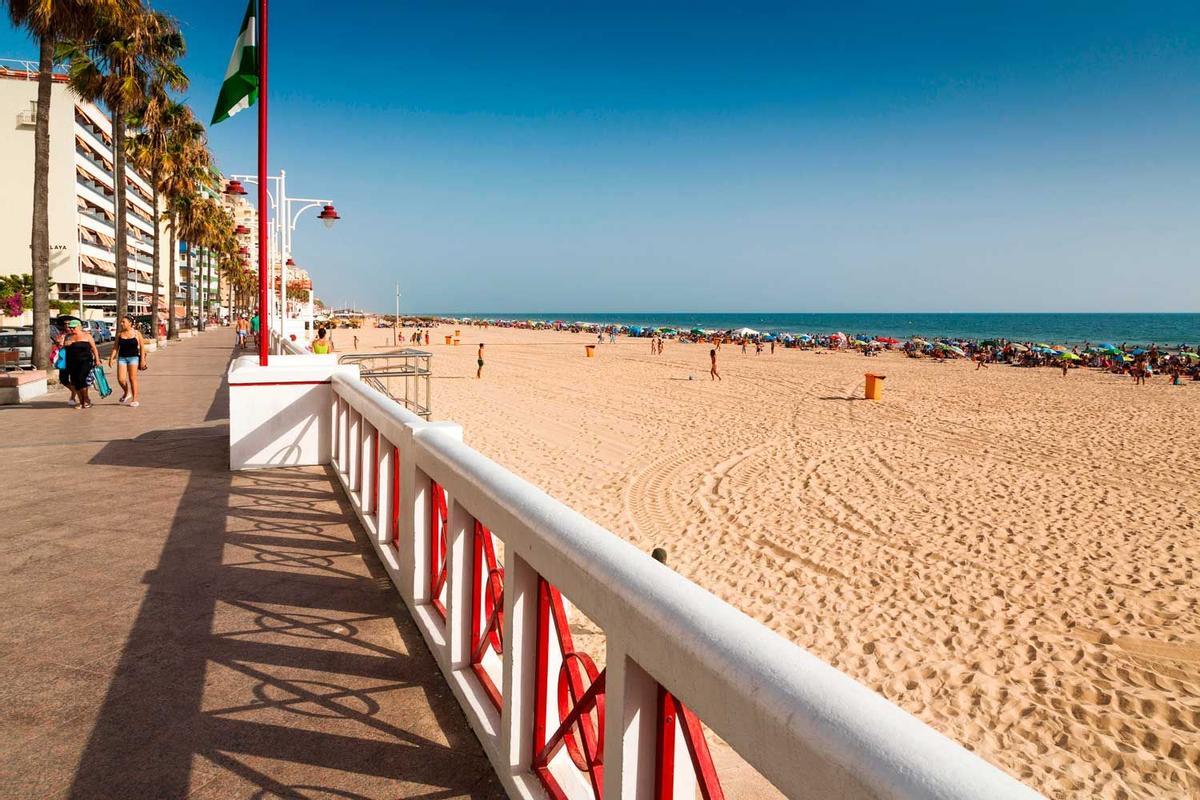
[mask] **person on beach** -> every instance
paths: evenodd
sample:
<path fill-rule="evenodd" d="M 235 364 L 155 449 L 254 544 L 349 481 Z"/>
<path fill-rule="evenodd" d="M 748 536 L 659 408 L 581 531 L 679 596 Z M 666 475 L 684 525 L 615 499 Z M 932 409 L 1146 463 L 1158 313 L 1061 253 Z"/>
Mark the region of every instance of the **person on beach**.
<path fill-rule="evenodd" d="M 763 351 L 763 347 L 761 341 L 755 340 L 755 355 L 761 355 Z"/>
<path fill-rule="evenodd" d="M 123 405 L 126 401 L 131 408 L 140 406 L 138 396 L 137 373 L 146 366 L 143 335 L 135 326 L 133 319 L 127 316 L 119 320 L 119 327 L 114 346 L 108 358 L 108 364 L 111 368 L 116 361 L 117 369 L 117 377 L 123 393 L 118 402 Z"/>
<path fill-rule="evenodd" d="M 68 379 L 67 385 L 73 388 L 78 399 L 78 409 L 83 410 L 92 407 L 88 390 L 94 379 L 92 370 L 100 361 L 99 352 L 91 335 L 83 329 L 79 320 L 71 320 L 67 322 L 66 353 L 66 371 Z"/>
<path fill-rule="evenodd" d="M 328 336 L 326 328 L 322 327 L 318 329 L 317 337 L 312 344 L 312 352 L 315 354 L 328 354 L 334 351 L 332 340 Z"/>
<path fill-rule="evenodd" d="M 651 349 L 650 351 L 652 355 L 657 354 L 657 348 L 658 340 L 657 336 L 651 338 Z"/>
<path fill-rule="evenodd" d="M 484 362 L 483 356 L 484 354 L 484 344 L 480 343 L 478 347 L 477 356 L 477 373 L 476 378 L 481 379 Z"/>
<path fill-rule="evenodd" d="M 426 331 L 424 335 L 424 343 L 427 348 L 430 344 L 430 337 L 428 331 Z"/>
<path fill-rule="evenodd" d="M 710 349 L 710 380 L 722 380 L 717 368 L 717 348 Z"/>
<path fill-rule="evenodd" d="M 1066 377 L 1068 370 L 1068 361 L 1064 358 L 1060 358 L 1060 365 L 1061 369 L 1062 377 Z"/>

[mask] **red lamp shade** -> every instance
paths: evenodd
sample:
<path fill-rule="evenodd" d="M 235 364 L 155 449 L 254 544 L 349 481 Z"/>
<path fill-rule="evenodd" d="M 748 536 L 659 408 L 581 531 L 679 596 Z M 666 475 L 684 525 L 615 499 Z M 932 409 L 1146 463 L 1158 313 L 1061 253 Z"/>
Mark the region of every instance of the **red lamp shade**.
<path fill-rule="evenodd" d="M 239 254 L 243 256 L 249 256 L 250 252 L 248 248 L 244 247 L 239 248 Z"/>
<path fill-rule="evenodd" d="M 289 267 L 293 267 L 296 266 L 294 259 L 290 258 L 288 258 L 285 263 L 285 265 Z"/>
<path fill-rule="evenodd" d="M 234 231 L 236 235 L 246 235 L 251 233 L 251 231 L 248 227 L 238 224 Z"/>
<path fill-rule="evenodd" d="M 341 218 L 333 205 L 324 205 L 322 210 L 318 216 L 324 223 L 326 227 L 332 227 L 335 222 Z"/>
<path fill-rule="evenodd" d="M 239 180 L 229 180 L 223 192 L 227 195 L 246 195 L 247 191 Z"/>

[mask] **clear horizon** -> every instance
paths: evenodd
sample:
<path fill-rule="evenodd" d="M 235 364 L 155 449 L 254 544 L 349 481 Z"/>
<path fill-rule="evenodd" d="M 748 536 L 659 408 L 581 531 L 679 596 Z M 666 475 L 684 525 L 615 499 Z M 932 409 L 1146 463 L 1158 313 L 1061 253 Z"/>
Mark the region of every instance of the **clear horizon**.
<path fill-rule="evenodd" d="M 373 8 L 369 20 L 302 0 L 272 13 L 272 171 L 285 168 L 293 194 L 334 199 L 344 219 L 332 232 L 306 216 L 295 233 L 295 256 L 328 304 L 389 305 L 398 279 L 404 308 L 541 308 L 727 307 L 714 313 L 1183 313 L 1200 307 L 1195 265 L 1200 211 L 1200 9 L 1195 3 L 1054 5 L 1020 3 L 989 9 L 944 3 L 904 7 L 872 2 L 845 12 L 817 5 L 654 5 Z M 189 101 L 200 118 L 209 118 L 245 2 L 167 0 L 154 5 L 179 18 L 188 41 Z M 249 112 L 211 129 L 211 144 L 225 173 L 254 171 L 254 115 Z M 24 33 L 0 25 L 0 56 L 32 57 L 37 51 Z M 312 42 L 355 41 L 354 59 L 314 54 Z M 813 312 L 745 312 L 738 309 L 780 305 L 821 309 Z"/>

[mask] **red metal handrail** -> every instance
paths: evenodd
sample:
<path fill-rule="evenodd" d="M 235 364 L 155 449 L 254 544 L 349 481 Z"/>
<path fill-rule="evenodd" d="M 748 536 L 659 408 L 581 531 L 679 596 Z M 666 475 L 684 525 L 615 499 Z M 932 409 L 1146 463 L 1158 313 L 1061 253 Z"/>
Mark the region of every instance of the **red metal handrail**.
<path fill-rule="evenodd" d="M 674 792 L 676 735 L 677 729 L 681 732 L 688 751 L 702 800 L 724 800 L 724 796 L 701 725 L 697 717 L 660 684 L 658 688 L 658 719 L 656 749 L 655 800 L 673 800 Z"/>
<path fill-rule="evenodd" d="M 444 488 L 435 481 L 431 481 L 430 551 L 429 567 L 430 571 L 430 597 L 432 605 L 445 620 L 446 609 L 441 596 L 447 583 L 448 550 L 447 546 L 448 506 Z"/>
<path fill-rule="evenodd" d="M 472 577 L 471 666 L 497 710 L 502 707 L 502 695 L 482 663 L 489 648 L 502 659 L 503 649 L 503 631 L 504 569 L 497 562 L 492 534 L 488 528 L 476 519 L 474 527 L 474 552 Z"/>
<path fill-rule="evenodd" d="M 606 670 L 598 672 L 590 656 L 575 649 L 569 628 L 561 593 L 543 578 L 538 578 L 538 595 L 534 719 L 533 768 L 550 796 L 556 800 L 566 800 L 567 796 L 549 769 L 550 762 L 564 745 L 574 766 L 587 775 L 595 800 L 601 800 L 603 792 L 603 761 Z M 553 627 L 562 658 L 557 681 L 559 725 L 550 737 L 546 737 L 547 728 L 550 631 Z"/>

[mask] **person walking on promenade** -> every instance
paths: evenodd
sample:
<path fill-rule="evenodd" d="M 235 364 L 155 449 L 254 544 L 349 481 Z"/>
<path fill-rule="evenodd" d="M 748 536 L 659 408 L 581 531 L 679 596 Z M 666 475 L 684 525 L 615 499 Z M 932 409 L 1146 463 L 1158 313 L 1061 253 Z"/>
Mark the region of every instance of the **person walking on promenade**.
<path fill-rule="evenodd" d="M 66 349 L 68 334 L 64 328 L 58 328 L 56 334 L 53 339 L 54 345 L 51 355 L 51 363 L 58 371 L 59 382 L 61 386 L 66 386 L 70 393 L 69 404 L 72 408 L 78 405 L 76 389 L 71 385 L 69 375 L 66 369 Z"/>
<path fill-rule="evenodd" d="M 710 380 L 722 380 L 717 368 L 717 359 L 716 355 L 718 351 L 714 348 L 710 350 Z"/>
<path fill-rule="evenodd" d="M 257 346 L 257 341 L 260 328 L 260 321 L 258 313 L 255 313 L 251 318 L 249 322 L 249 329 L 254 338 Z"/>
<path fill-rule="evenodd" d="M 484 362 L 483 356 L 484 354 L 484 344 L 480 343 L 478 347 L 477 356 L 477 373 L 476 378 L 481 379 Z"/>
<path fill-rule="evenodd" d="M 317 337 L 312 344 L 312 352 L 315 354 L 328 354 L 333 352 L 333 346 L 332 341 L 329 337 L 326 329 L 323 327 L 318 330 Z"/>
<path fill-rule="evenodd" d="M 67 322 L 66 353 L 66 368 L 69 386 L 73 388 L 79 402 L 78 409 L 86 409 L 92 406 L 88 391 L 94 379 L 92 373 L 93 367 L 100 363 L 99 352 L 91 335 L 83 329 L 80 321 L 74 319 Z"/>
<path fill-rule="evenodd" d="M 246 341 L 249 331 L 249 325 L 244 316 L 240 316 L 236 321 L 235 326 L 235 330 L 237 343 L 240 349 L 244 350 L 246 346 Z"/>
<path fill-rule="evenodd" d="M 126 316 L 119 321 L 119 327 L 114 346 L 108 358 L 108 364 L 111 368 L 116 361 L 117 367 L 117 378 L 123 392 L 118 402 L 123 404 L 127 402 L 131 408 L 140 406 L 138 398 L 137 372 L 147 366 L 142 333 L 134 326 L 132 318 Z"/>

